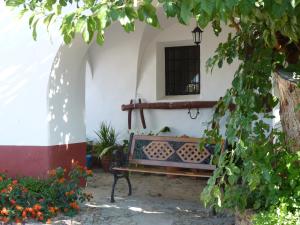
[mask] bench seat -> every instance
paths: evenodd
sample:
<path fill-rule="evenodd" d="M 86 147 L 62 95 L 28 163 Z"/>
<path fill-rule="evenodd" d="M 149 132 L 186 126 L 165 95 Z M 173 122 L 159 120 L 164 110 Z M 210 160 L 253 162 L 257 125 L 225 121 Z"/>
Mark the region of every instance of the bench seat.
<path fill-rule="evenodd" d="M 146 173 L 152 174 L 169 175 L 182 176 L 193 177 L 200 177 L 209 178 L 212 174 L 213 171 L 172 171 L 168 171 L 162 168 L 138 168 L 120 167 L 114 167 L 113 170 L 118 171 L 125 171 L 129 172 Z"/>

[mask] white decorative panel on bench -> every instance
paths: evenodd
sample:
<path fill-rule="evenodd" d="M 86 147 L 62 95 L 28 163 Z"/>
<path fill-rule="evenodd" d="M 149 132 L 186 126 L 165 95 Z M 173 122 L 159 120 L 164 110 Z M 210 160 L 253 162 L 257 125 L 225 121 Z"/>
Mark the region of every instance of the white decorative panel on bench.
<path fill-rule="evenodd" d="M 143 151 L 147 156 L 149 159 L 154 160 L 165 160 L 169 158 L 175 151 L 170 145 L 168 142 L 153 141 L 145 147 L 144 147 Z"/>
<path fill-rule="evenodd" d="M 196 163 L 200 163 L 210 156 L 211 155 L 204 147 L 204 149 L 200 151 L 199 148 L 199 144 L 195 143 L 186 143 L 176 151 L 177 155 L 181 158 L 181 160 L 185 162 Z"/>

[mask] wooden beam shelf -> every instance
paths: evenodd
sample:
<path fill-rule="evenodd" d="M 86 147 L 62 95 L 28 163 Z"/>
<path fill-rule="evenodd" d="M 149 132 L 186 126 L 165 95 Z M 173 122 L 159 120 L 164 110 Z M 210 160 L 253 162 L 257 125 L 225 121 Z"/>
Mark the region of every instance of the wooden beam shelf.
<path fill-rule="evenodd" d="M 145 103 L 141 103 L 141 101 L 138 102 L 140 103 L 131 103 L 126 105 L 122 105 L 121 107 L 122 111 L 126 111 L 136 109 L 160 109 L 164 110 L 181 109 L 195 109 L 206 108 L 210 108 L 214 107 L 217 103 L 217 101 L 191 101 L 171 102 L 165 102 Z"/>
<path fill-rule="evenodd" d="M 138 103 L 133 103 L 133 100 L 130 101 L 130 104 L 124 104 L 121 106 L 121 110 L 124 111 L 128 111 L 128 129 L 131 129 L 132 111 L 132 110 L 137 109 L 139 109 L 141 122 L 144 129 L 146 128 L 146 123 L 143 110 L 146 109 L 171 110 L 180 109 L 197 109 L 197 113 L 196 117 L 192 117 L 189 110 L 190 117 L 193 119 L 196 119 L 199 113 L 199 109 L 202 108 L 210 108 L 214 107 L 217 103 L 217 101 L 190 101 L 170 102 L 164 102 L 146 103 L 142 103 L 140 98 L 139 100 L 138 98 Z"/>

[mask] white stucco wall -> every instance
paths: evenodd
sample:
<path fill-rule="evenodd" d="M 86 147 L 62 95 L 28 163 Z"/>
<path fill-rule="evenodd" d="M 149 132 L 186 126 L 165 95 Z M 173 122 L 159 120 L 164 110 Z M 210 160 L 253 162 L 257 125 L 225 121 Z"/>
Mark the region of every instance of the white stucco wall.
<path fill-rule="evenodd" d="M 45 30 L 40 29 L 37 42 L 33 41 L 31 33 L 28 26 L 28 21 L 25 17 L 22 21 L 19 19 L 17 13 L 10 10 L 4 6 L 4 1 L 0 1 L 0 8 L 0 76 L 0 145 L 48 145 L 47 101 L 46 94 L 49 76 L 54 56 L 58 49 L 60 43 L 58 37 L 52 35 L 52 44 L 49 36 Z"/>
<path fill-rule="evenodd" d="M 18 13 L 5 7 L 2 0 L 0 6 L 0 80 L 0 145 L 43 146 L 47 146 L 72 143 L 84 142 L 86 138 L 85 131 L 84 115 L 85 99 L 85 87 L 84 83 L 85 75 L 85 54 L 89 46 L 83 43 L 80 37 L 75 39 L 71 46 L 62 45 L 62 40 L 57 28 L 53 25 L 49 35 L 44 26 L 38 26 L 38 40 L 34 42 L 28 24 L 28 18 L 19 19 Z"/>
<path fill-rule="evenodd" d="M 136 96 L 145 102 L 194 100 L 213 101 L 224 95 L 227 88 L 230 87 L 234 72 L 237 67 L 237 64 L 229 66 L 225 65 L 221 70 L 215 69 L 213 74 L 207 73 L 205 69 L 205 62 L 213 53 L 220 41 L 226 39 L 228 30 L 223 32 L 220 37 L 215 37 L 211 28 L 204 30 L 203 39 L 201 46 L 201 94 L 196 96 L 186 96 L 161 98 L 157 98 L 157 91 L 161 88 L 157 79 L 157 66 L 161 60 L 157 56 L 157 46 L 172 43 L 177 44 L 181 42 L 185 44 L 193 45 L 191 31 L 194 27 L 194 23 L 189 26 L 180 25 L 174 20 L 167 20 L 162 17 L 160 19 L 163 25 L 161 29 L 155 29 L 139 24 L 135 33 L 125 34 L 120 26 L 116 25 L 111 27 L 106 34 L 106 41 L 104 46 L 100 47 L 93 43 L 88 52 L 92 70 L 86 77 L 86 122 L 87 136 L 92 139 L 95 138 L 94 131 L 98 129 L 99 124 L 103 121 L 109 122 L 117 130 L 120 135 L 120 139 L 125 138 L 128 133 L 127 124 L 127 112 L 121 112 L 121 104 L 127 104 Z M 172 130 L 171 135 L 186 135 L 198 137 L 202 135 L 208 121 L 212 118 L 212 109 L 202 109 L 198 118 L 195 121 L 190 119 L 187 110 L 144 110 L 147 127 L 146 131 L 142 129 L 138 110 L 133 113 L 132 130 L 139 133 L 147 133 L 151 131 L 155 132 L 168 125 Z"/>

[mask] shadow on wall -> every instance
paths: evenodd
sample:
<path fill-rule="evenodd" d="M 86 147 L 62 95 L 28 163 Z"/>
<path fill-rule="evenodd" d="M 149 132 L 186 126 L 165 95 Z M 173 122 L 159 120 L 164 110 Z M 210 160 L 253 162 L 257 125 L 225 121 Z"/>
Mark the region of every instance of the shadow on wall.
<path fill-rule="evenodd" d="M 76 37 L 71 46 L 69 46 L 63 44 L 59 49 L 53 62 L 48 84 L 47 95 L 48 102 L 47 106 L 48 112 L 47 118 L 48 122 L 48 134 L 49 146 L 51 146 L 50 156 L 50 167 L 62 166 L 68 168 L 71 166 L 72 161 L 78 161 L 83 165 L 85 161 L 85 144 L 86 140 L 85 119 L 85 76 L 86 54 L 89 46 L 82 41 L 80 37 Z"/>
<path fill-rule="evenodd" d="M 86 53 L 89 47 L 78 36 L 70 46 L 62 45 L 59 49 L 54 60 L 51 71 L 49 80 L 47 97 L 48 101 L 48 118 L 47 118 L 49 127 L 48 130 L 49 145 L 64 144 L 83 142 L 85 142 L 85 117 L 84 113 L 85 109 L 85 75 Z"/>

